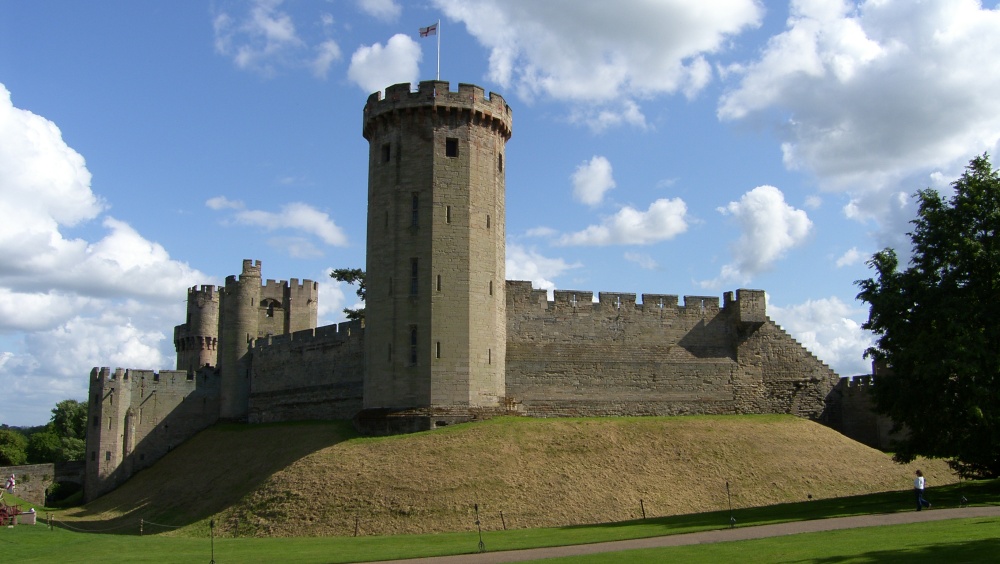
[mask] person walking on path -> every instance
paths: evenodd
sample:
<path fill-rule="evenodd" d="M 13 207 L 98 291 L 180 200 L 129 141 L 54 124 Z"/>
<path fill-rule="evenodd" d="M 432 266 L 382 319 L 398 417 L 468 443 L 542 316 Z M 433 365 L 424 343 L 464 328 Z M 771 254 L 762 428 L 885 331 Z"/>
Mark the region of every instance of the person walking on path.
<path fill-rule="evenodd" d="M 921 511 L 925 507 L 929 509 L 931 505 L 924 497 L 925 486 L 926 482 L 921 470 L 916 470 L 916 477 L 914 483 L 916 498 L 917 511 Z"/>
<path fill-rule="evenodd" d="M 7 480 L 4 488 L 9 494 L 13 495 L 15 490 L 16 484 L 15 475 L 11 474 Z"/>

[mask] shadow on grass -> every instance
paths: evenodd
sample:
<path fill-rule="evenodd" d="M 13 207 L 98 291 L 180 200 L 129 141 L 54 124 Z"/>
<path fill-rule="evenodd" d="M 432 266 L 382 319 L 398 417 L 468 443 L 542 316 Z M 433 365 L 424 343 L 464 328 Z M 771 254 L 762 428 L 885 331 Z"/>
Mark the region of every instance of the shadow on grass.
<path fill-rule="evenodd" d="M 997 556 L 1000 552 L 1000 539 L 985 539 L 963 542 L 942 543 L 906 550 L 875 550 L 845 555 L 794 561 L 788 562 L 809 562 L 813 564 L 834 564 L 843 562 L 862 563 L 866 562 L 889 563 L 902 563 L 911 564 L 915 562 L 981 562 L 996 561 Z"/>
<path fill-rule="evenodd" d="M 348 421 L 333 421 L 250 425 L 227 423 L 214 425 L 170 452 L 151 467 L 137 473 L 119 488 L 85 505 L 59 513 L 55 518 L 72 530 L 126 534 L 138 533 L 143 519 L 143 534 L 157 533 L 192 524 L 223 511 L 266 482 L 272 475 L 304 457 L 358 436 Z"/>
<path fill-rule="evenodd" d="M 759 507 L 735 509 L 732 514 L 737 528 L 788 522 L 878 514 L 909 512 L 916 508 L 912 490 L 898 491 Z M 557 528 L 565 542 L 559 544 L 575 544 L 579 542 L 597 542 L 678 534 L 730 528 L 730 512 L 726 510 L 695 514 L 690 514 L 608 523 L 570 526 Z M 1000 479 L 964 482 L 929 489 L 925 496 L 939 509 L 966 506 L 987 506 L 1000 505 Z"/>

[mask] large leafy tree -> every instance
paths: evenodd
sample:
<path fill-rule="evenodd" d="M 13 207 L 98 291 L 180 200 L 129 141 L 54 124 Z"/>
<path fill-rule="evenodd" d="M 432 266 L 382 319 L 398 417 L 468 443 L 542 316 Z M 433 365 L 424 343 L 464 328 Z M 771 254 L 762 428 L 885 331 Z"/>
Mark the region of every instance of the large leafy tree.
<path fill-rule="evenodd" d="M 52 410 L 51 424 L 56 434 L 61 437 L 80 439 L 84 439 L 86 435 L 88 408 L 87 404 L 71 399 L 58 402 Z"/>
<path fill-rule="evenodd" d="M 889 369 L 877 375 L 873 389 L 876 408 L 909 433 L 895 445 L 897 460 L 908 461 L 919 455 L 947 459 L 960 474 L 970 477 L 1000 477 L 1000 238 L 1000 177 L 985 154 L 972 160 L 961 177 L 953 183 L 954 194 L 948 199 L 930 188 L 917 192 L 918 210 L 911 234 L 912 252 L 908 267 L 901 271 L 897 254 L 889 247 L 875 254 L 868 263 L 877 276 L 856 282 L 862 290 L 857 297 L 870 305 L 869 320 L 862 326 L 875 334 L 876 342 L 865 354 Z"/>
<path fill-rule="evenodd" d="M 0 466 L 24 465 L 27 461 L 26 450 L 28 439 L 17 430 L 6 428 L 0 428 Z"/>
<path fill-rule="evenodd" d="M 342 268 L 332 270 L 330 276 L 338 281 L 355 285 L 357 295 L 361 302 L 365 301 L 366 296 L 365 275 L 365 271 L 359 268 Z M 365 316 L 365 308 L 356 308 L 358 309 L 346 308 L 343 310 L 348 320 L 363 320 Z"/>

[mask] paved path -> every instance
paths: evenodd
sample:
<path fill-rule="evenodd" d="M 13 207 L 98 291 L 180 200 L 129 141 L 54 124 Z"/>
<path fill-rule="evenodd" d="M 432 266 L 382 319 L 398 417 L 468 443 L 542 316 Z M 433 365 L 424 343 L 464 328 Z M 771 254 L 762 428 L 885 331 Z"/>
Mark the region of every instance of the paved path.
<path fill-rule="evenodd" d="M 630 540 L 558 547 L 545 548 L 392 561 L 387 561 L 375 564 L 403 563 L 410 564 L 491 564 L 571 556 L 636 549 L 675 546 L 744 540 L 794 534 L 834 530 L 974 517 L 1000 517 L 1000 506 L 991 506 L 932 510 L 801 521 L 770 525 L 742 527 Z"/>

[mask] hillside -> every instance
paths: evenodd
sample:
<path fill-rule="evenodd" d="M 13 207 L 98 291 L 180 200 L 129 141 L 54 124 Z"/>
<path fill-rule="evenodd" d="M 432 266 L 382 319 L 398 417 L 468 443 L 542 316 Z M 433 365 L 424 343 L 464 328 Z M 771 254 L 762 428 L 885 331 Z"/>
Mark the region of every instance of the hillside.
<path fill-rule="evenodd" d="M 220 425 L 207 430 L 113 492 L 81 508 L 67 512 L 64 517 L 92 522 L 94 529 L 136 522 L 140 519 L 180 526 L 215 518 L 224 535 L 233 534 L 238 519 L 240 535 L 282 536 L 355 534 L 391 534 L 474 529 L 474 504 L 478 503 L 484 530 L 502 528 L 501 512 L 508 528 L 553 526 L 640 518 L 640 498 L 648 516 L 699 512 L 727 508 L 726 485 L 729 481 L 734 508 L 894 490 L 909 490 L 916 465 L 895 465 L 888 455 L 856 443 L 823 426 L 791 416 L 563 419 L 504 418 L 411 435 L 361 439 L 344 423 L 314 423 L 256 426 Z M 932 486 L 958 481 L 943 461 L 919 462 Z"/>

